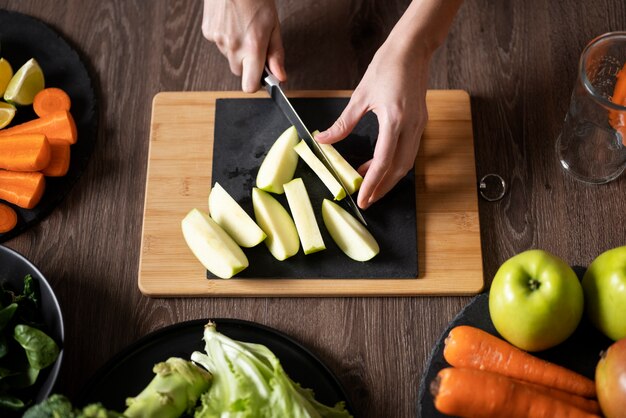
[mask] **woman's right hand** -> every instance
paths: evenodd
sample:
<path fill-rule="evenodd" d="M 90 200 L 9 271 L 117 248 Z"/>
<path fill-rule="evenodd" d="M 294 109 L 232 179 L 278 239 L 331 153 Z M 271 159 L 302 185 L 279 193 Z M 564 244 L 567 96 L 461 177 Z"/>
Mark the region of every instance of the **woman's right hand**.
<path fill-rule="evenodd" d="M 286 73 L 284 67 L 284 52 L 281 36 L 278 16 L 274 0 L 205 0 L 204 5 L 202 25 L 202 33 L 207 40 L 215 42 L 221 53 L 228 58 L 231 71 L 236 75 L 242 77 L 242 91 L 250 93 L 257 91 L 260 87 L 260 82 L 264 67 L 267 63 L 271 72 L 282 82 L 286 80 Z"/>

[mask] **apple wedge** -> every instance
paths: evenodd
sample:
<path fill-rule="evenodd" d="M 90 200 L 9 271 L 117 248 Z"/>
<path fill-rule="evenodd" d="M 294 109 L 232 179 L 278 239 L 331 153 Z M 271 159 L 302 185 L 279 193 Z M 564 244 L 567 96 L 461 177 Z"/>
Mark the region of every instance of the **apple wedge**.
<path fill-rule="evenodd" d="M 277 200 L 268 193 L 257 188 L 253 188 L 252 193 L 252 198 L 255 216 L 257 223 L 268 237 L 264 241 L 270 252 L 277 260 L 282 261 L 294 255 L 298 252 L 300 243 L 295 224 L 288 212 Z"/>
<path fill-rule="evenodd" d="M 271 147 L 264 159 L 259 169 L 256 180 L 256 184 L 257 188 L 273 193 L 284 194 L 283 184 L 287 183 L 293 178 L 296 168 L 298 160 L 298 156 L 293 147 L 298 143 L 298 135 L 295 127 L 293 126 L 283 132 Z"/>
<path fill-rule="evenodd" d="M 303 250 L 306 255 L 326 249 L 306 188 L 301 178 L 297 178 L 284 185 L 285 194 L 294 220 Z"/>
<path fill-rule="evenodd" d="M 266 234 L 261 229 L 253 220 L 219 183 L 216 182 L 211 191 L 208 202 L 210 215 L 213 220 L 218 223 L 231 238 L 239 245 L 247 248 L 256 246 L 266 238 Z"/>
<path fill-rule="evenodd" d="M 326 227 L 334 241 L 347 256 L 357 261 L 367 261 L 371 259 L 379 253 L 379 246 L 375 239 L 362 223 L 337 204 L 325 198 L 322 204 L 322 216 Z"/>
<path fill-rule="evenodd" d="M 346 194 L 344 189 L 322 162 L 315 155 L 304 141 L 300 141 L 294 148 L 297 153 L 309 166 L 326 186 L 328 188 L 335 200 L 340 200 L 344 198 Z"/>
<path fill-rule="evenodd" d="M 358 191 L 363 180 L 363 178 L 345 159 L 335 148 L 332 144 L 319 144 L 324 153 L 336 171 L 342 182 L 346 188 L 346 190 L 350 195 Z M 316 130 L 311 134 L 314 136 L 320 132 Z"/>
<path fill-rule="evenodd" d="M 213 220 L 206 214 L 197 209 L 192 209 L 185 217 L 181 223 L 183 235 L 187 244 L 193 253 L 207 270 L 219 277 L 225 279 L 230 278 L 239 272 L 245 269 L 249 265 L 247 257 L 233 239 Z"/>

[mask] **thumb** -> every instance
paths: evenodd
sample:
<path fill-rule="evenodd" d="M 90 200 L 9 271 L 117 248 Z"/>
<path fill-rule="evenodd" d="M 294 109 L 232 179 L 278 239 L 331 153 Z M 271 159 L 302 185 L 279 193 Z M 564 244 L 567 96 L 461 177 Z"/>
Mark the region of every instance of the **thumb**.
<path fill-rule="evenodd" d="M 366 112 L 366 107 L 362 104 L 360 100 L 353 95 L 348 104 L 342 113 L 332 126 L 326 130 L 316 135 L 315 138 L 319 143 L 331 144 L 340 141 L 349 135 Z"/>

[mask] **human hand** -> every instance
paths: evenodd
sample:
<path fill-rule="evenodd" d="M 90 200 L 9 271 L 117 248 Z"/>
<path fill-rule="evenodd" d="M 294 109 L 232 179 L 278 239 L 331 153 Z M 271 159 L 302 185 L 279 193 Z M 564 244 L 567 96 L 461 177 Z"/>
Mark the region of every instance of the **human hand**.
<path fill-rule="evenodd" d="M 423 131 L 428 118 L 425 101 L 430 53 L 425 50 L 415 49 L 407 50 L 403 45 L 388 41 L 378 50 L 345 109 L 335 123 L 327 130 L 317 135 L 315 139 L 321 143 L 335 143 L 345 138 L 354 128 L 364 114 L 371 110 L 377 116 L 379 124 L 379 133 L 372 159 L 366 162 L 357 169 L 364 178 L 357 199 L 358 206 L 365 209 L 389 192 L 413 167 Z"/>
<path fill-rule="evenodd" d="M 242 77 L 242 91 L 249 93 L 257 91 L 260 87 L 260 82 L 266 61 L 271 72 L 283 83 L 286 79 L 286 73 L 284 67 L 284 52 L 281 36 L 278 16 L 274 0 L 205 0 L 204 5 L 202 25 L 202 32 L 204 37 L 211 42 L 215 42 L 221 53 L 227 57 L 232 73 Z"/>

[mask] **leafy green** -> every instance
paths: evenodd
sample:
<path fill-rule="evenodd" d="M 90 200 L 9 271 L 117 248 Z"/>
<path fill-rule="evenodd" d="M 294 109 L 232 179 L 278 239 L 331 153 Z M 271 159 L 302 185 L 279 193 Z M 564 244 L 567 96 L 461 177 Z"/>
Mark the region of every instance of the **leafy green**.
<path fill-rule="evenodd" d="M 13 317 L 15 312 L 16 311 L 18 306 L 17 303 L 11 303 L 11 304 L 1 309 L 0 310 L 0 331 L 2 331 Z"/>
<path fill-rule="evenodd" d="M 0 395 L 0 407 L 16 411 L 21 409 L 25 406 L 24 402 L 20 399 L 16 397 L 9 395 Z"/>
<path fill-rule="evenodd" d="M 75 416 L 71 402 L 63 395 L 54 394 L 44 401 L 31 407 L 24 413 L 23 418 L 74 418 Z"/>
<path fill-rule="evenodd" d="M 345 418 L 351 416 L 342 402 L 331 408 L 316 401 L 312 390 L 301 388 L 299 384 L 292 381 L 284 371 L 278 359 L 267 347 L 257 344 L 236 341 L 218 332 L 214 323 L 209 323 L 204 329 L 205 353 L 197 352 L 192 353 L 192 360 L 202 365 L 213 374 L 213 382 L 209 390 L 201 398 L 202 405 L 196 410 L 195 418 L 215 418 L 229 416 L 240 418 L 277 418 L 281 417 L 304 418 Z"/>
<path fill-rule="evenodd" d="M 36 370 L 41 370 L 49 366 L 55 362 L 59 354 L 59 348 L 55 341 L 42 331 L 27 325 L 21 324 L 14 327 L 14 338 L 22 347 L 25 350 L 28 361 L 31 367 Z"/>

